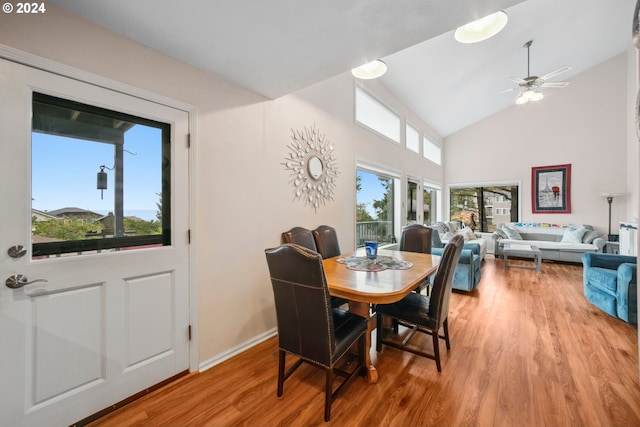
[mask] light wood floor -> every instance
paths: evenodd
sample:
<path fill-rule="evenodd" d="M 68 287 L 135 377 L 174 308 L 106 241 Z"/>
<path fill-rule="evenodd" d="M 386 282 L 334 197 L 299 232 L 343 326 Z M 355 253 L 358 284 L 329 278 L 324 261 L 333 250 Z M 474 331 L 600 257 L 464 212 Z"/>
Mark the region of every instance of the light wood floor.
<path fill-rule="evenodd" d="M 357 378 L 332 405 L 331 425 L 346 426 L 640 426 L 640 396 L 637 329 L 600 311 L 585 300 L 582 289 L 582 268 L 578 265 L 543 263 L 543 274 L 531 270 L 513 269 L 503 272 L 502 262 L 489 256 L 483 265 L 482 282 L 474 293 L 453 293 L 450 316 L 451 351 L 442 350 L 442 372 L 438 374 L 434 361 L 387 347 L 380 354 L 372 353 L 380 378 L 378 384 L 369 384 L 364 377 Z M 95 422 L 95 426 L 302 426 L 323 425 L 324 372 L 310 366 L 302 366 L 285 384 L 283 399 L 276 398 L 277 340 L 273 338 L 232 359 L 201 373 L 191 374 Z M 430 338 L 425 337 L 424 346 L 430 346 Z"/>

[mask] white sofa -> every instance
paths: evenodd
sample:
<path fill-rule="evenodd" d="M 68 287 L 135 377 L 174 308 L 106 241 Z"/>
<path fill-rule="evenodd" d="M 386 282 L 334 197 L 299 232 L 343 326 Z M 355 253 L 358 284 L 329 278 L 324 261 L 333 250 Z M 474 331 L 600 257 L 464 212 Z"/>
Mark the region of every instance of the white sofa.
<path fill-rule="evenodd" d="M 497 225 L 493 236 L 495 243 L 495 257 L 504 258 L 503 246 L 508 243 L 535 245 L 541 252 L 542 259 L 580 263 L 582 262 L 582 255 L 586 252 L 603 252 L 603 248 L 606 242 L 604 232 L 595 231 L 590 225 L 534 223 L 506 223 Z"/>

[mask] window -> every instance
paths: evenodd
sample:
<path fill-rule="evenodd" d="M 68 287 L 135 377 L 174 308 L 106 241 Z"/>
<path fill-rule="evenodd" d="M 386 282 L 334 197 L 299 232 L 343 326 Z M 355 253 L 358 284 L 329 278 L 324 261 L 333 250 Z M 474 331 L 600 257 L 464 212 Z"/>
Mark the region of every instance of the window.
<path fill-rule="evenodd" d="M 407 184 L 406 212 L 406 223 L 407 225 L 416 223 L 418 220 L 418 215 L 417 215 L 419 207 L 418 204 L 418 195 L 419 187 L 418 183 L 408 179 Z"/>
<path fill-rule="evenodd" d="M 124 248 L 171 245 L 170 196 L 171 187 L 170 125 L 42 94 L 34 93 L 32 123 L 32 245 L 34 258 L 116 250 Z"/>
<path fill-rule="evenodd" d="M 420 151 L 419 137 L 420 135 L 418 129 L 414 128 L 414 127 L 407 123 L 406 126 L 405 140 L 407 149 L 419 153 Z"/>
<path fill-rule="evenodd" d="M 439 165 L 441 164 L 441 148 L 435 143 L 425 136 L 423 138 L 423 153 L 424 157 Z"/>
<path fill-rule="evenodd" d="M 507 222 L 518 222 L 519 185 L 487 185 L 481 186 L 450 187 L 450 220 L 455 221 L 460 221 L 475 231 L 486 232 L 494 232 L 496 224 Z"/>
<path fill-rule="evenodd" d="M 424 225 L 430 226 L 435 224 L 438 220 L 438 200 L 440 197 L 440 190 L 432 185 L 425 183 L 423 193 Z"/>
<path fill-rule="evenodd" d="M 396 242 L 396 227 L 400 226 L 394 218 L 398 218 L 397 209 L 399 204 L 396 199 L 397 195 L 396 189 L 399 181 L 397 177 L 376 171 L 368 170 L 358 167 L 356 173 L 356 247 L 363 247 L 365 241 L 376 240 L 382 245 Z"/>
<path fill-rule="evenodd" d="M 356 122 L 366 127 L 379 133 L 395 142 L 400 143 L 400 139 L 401 122 L 400 117 L 389 109 L 358 86 L 356 86 L 355 109 L 355 116 Z"/>

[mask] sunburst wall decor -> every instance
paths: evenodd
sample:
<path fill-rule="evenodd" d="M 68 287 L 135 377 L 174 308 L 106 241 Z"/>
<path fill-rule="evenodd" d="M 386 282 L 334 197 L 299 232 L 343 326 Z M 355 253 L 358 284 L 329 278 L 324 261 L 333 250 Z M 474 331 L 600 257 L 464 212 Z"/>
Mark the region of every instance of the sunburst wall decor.
<path fill-rule="evenodd" d="M 290 151 L 283 164 L 287 170 L 291 171 L 290 175 L 293 188 L 294 198 L 302 201 L 316 210 L 333 199 L 338 173 L 333 146 L 326 136 L 318 131 L 315 126 L 309 129 L 305 127 L 302 131 L 291 129 L 293 142 L 287 146 Z"/>

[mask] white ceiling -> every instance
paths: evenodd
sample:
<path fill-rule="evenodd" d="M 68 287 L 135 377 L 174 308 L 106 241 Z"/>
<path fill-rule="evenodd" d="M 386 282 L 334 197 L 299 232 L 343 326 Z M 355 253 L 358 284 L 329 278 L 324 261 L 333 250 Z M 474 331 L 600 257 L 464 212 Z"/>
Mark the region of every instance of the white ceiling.
<path fill-rule="evenodd" d="M 531 74 L 540 76 L 566 64 L 574 68 L 552 80 L 571 80 L 572 76 L 631 48 L 631 26 L 635 0 L 327 0 L 320 1 L 298 0 L 179 0 L 49 0 L 51 2 L 152 48 L 270 98 L 279 97 L 349 70 L 353 67 L 377 58 L 383 59 L 390 68 L 381 81 L 443 137 L 513 104 L 516 93 L 496 95 L 500 91 L 516 85 L 508 77 L 526 77 L 526 50 L 521 45 L 533 39 L 531 50 Z M 495 37 L 477 44 L 463 45 L 453 41 L 453 30 L 458 26 L 498 10 L 505 10 L 510 18 L 507 27 Z M 548 96 L 561 89 L 544 89 Z"/>

